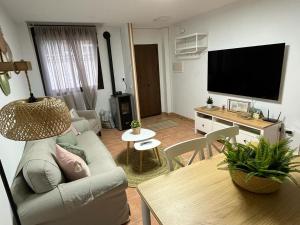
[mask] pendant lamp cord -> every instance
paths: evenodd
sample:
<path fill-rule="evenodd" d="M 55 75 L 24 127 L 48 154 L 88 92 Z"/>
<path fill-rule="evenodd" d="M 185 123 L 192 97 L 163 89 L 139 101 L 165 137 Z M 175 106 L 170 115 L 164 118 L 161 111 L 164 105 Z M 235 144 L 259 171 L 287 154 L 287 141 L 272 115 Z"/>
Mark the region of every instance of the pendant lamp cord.
<path fill-rule="evenodd" d="M 32 93 L 31 85 L 29 79 L 27 70 L 25 70 L 25 73 L 26 77 L 29 90 L 30 93 Z"/>

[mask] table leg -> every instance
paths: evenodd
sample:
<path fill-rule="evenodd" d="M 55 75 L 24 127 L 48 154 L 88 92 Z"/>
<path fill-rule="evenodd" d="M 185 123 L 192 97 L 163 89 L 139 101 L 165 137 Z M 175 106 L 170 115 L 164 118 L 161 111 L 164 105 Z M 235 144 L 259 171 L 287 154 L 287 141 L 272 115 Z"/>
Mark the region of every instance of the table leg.
<path fill-rule="evenodd" d="M 158 160 L 160 164 L 161 167 L 162 165 L 162 163 L 160 157 L 158 148 L 156 146 L 155 150 L 158 158 Z"/>
<path fill-rule="evenodd" d="M 143 225 L 151 225 L 150 211 L 146 203 L 142 200 L 141 199 L 142 215 Z"/>
<path fill-rule="evenodd" d="M 140 172 L 142 172 L 142 168 L 143 158 L 143 151 L 140 151 Z"/>
<path fill-rule="evenodd" d="M 129 160 L 129 154 L 130 146 L 130 142 L 127 142 L 127 148 L 126 159 L 126 163 L 128 166 Z"/>

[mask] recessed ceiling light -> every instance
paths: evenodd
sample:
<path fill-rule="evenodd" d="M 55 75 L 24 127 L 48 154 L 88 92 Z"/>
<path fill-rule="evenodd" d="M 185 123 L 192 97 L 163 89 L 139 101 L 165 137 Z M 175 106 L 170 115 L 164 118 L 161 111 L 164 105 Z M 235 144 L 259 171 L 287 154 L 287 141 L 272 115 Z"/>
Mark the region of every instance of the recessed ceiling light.
<path fill-rule="evenodd" d="M 172 18 L 169 16 L 162 16 L 158 17 L 152 20 L 155 22 L 167 22 Z"/>

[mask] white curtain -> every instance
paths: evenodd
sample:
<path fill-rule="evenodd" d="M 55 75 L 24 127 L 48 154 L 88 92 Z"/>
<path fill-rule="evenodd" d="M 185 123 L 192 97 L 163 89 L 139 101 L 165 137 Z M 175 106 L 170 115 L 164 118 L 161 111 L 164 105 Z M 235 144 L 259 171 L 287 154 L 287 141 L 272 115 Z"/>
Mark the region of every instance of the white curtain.
<path fill-rule="evenodd" d="M 74 98 L 75 104 L 77 109 L 95 109 L 97 97 L 98 77 L 97 35 L 95 27 L 61 26 L 35 26 L 34 28 L 35 40 L 36 42 L 42 69 L 45 86 L 47 95 L 58 96 L 70 95 Z"/>

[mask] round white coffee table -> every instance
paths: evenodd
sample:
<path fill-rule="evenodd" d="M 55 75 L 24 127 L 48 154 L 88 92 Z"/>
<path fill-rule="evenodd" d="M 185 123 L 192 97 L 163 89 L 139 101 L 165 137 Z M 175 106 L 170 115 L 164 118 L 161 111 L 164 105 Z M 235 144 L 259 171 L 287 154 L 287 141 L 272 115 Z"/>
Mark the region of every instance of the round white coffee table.
<path fill-rule="evenodd" d="M 126 162 L 128 166 L 129 157 L 130 143 L 132 142 L 134 143 L 139 141 L 143 141 L 151 138 L 155 136 L 157 134 L 153 131 L 148 129 L 142 128 L 141 127 L 140 134 L 134 134 L 132 133 L 132 129 L 130 129 L 126 131 L 122 134 L 122 141 L 126 141 L 127 143 L 127 155 Z"/>
<path fill-rule="evenodd" d="M 134 144 L 134 148 L 140 152 L 140 172 L 142 172 L 143 160 L 143 151 L 152 150 L 153 150 L 155 156 L 159 162 L 160 166 L 162 165 L 161 162 L 160 155 L 159 157 L 159 152 L 157 147 L 160 146 L 161 142 L 159 140 L 153 139 L 147 139 L 149 140 L 140 141 L 142 142 L 137 142 Z"/>

